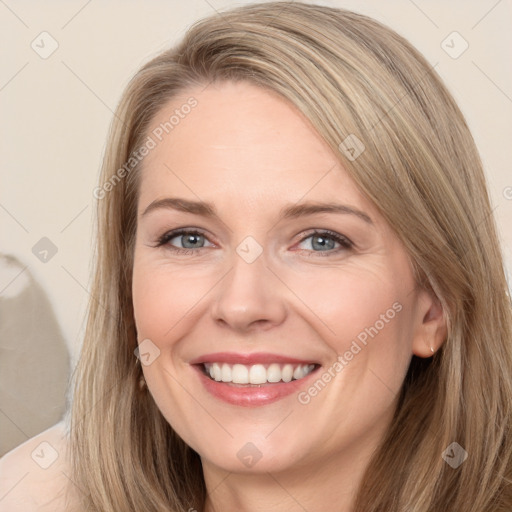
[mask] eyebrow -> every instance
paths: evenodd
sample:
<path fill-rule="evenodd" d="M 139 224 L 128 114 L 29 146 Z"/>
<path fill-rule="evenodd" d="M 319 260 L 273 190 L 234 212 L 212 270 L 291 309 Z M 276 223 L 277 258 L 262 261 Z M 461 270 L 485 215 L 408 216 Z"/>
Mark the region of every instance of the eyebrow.
<path fill-rule="evenodd" d="M 373 224 L 372 220 L 366 213 L 351 206 L 335 203 L 308 202 L 304 203 L 287 205 L 281 209 L 278 217 L 279 220 L 286 219 L 293 219 L 314 214 L 323 213 L 350 214 L 355 216 L 369 224 Z M 171 209 L 187 213 L 199 215 L 210 218 L 220 218 L 214 205 L 207 202 L 197 201 L 193 201 L 181 198 L 168 197 L 162 199 L 156 200 L 149 204 L 146 208 L 140 215 L 142 217 L 157 209 Z"/>

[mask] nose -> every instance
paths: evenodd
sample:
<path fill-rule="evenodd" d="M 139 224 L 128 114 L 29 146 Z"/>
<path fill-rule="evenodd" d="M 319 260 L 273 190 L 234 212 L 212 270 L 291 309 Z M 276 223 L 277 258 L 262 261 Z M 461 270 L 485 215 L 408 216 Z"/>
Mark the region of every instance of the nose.
<path fill-rule="evenodd" d="M 215 322 L 225 327 L 229 327 L 239 332 L 248 332 L 260 329 L 266 330 L 281 324 L 286 317 L 285 286 L 279 278 L 268 267 L 264 253 L 251 263 L 247 262 L 235 252 L 233 256 L 233 263 L 231 268 L 215 289 L 217 294 L 214 298 L 212 306 L 212 316 Z"/>

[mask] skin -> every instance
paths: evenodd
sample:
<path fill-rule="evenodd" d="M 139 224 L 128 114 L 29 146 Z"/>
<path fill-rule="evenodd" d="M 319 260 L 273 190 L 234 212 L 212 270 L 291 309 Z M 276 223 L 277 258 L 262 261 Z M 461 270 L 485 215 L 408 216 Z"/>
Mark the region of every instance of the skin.
<path fill-rule="evenodd" d="M 0 512 L 63 512 L 71 510 L 79 504 L 77 488 L 70 484 L 71 467 L 69 463 L 68 442 L 64 420 L 41 433 L 29 439 L 5 455 L 0 460 Z"/>
<path fill-rule="evenodd" d="M 133 302 L 139 342 L 148 338 L 161 353 L 143 372 L 149 389 L 163 415 L 182 438 L 201 456 L 208 495 L 205 510 L 280 511 L 352 510 L 354 494 L 371 457 L 391 421 L 399 392 L 412 355 L 431 357 L 430 347 L 438 348 L 446 336 L 446 324 L 437 298 L 415 286 L 410 262 L 403 246 L 372 203 L 361 193 L 329 147 L 320 138 L 303 115 L 278 96 L 245 82 L 225 82 L 187 90 L 162 107 L 148 131 L 165 121 L 193 95 L 199 103 L 145 158 L 140 183 L 133 277 Z M 265 406 L 243 407 L 228 404 L 207 393 L 188 361 L 205 354 L 220 351 L 245 353 L 270 352 L 321 362 L 320 375 L 350 348 L 352 341 L 398 302 L 401 309 L 308 404 L 300 404 L 295 393 Z M 371 224 L 351 214 L 325 213 L 278 221 L 280 208 L 305 201 L 336 202 L 359 209 L 371 218 Z M 151 202 L 170 196 L 214 203 L 219 220 L 160 207 L 142 215 Z M 188 237 L 176 237 L 157 248 L 158 237 L 177 228 L 198 228 L 205 236 L 186 254 L 176 254 L 170 247 L 182 248 Z M 323 250 L 311 234 L 313 229 L 334 231 L 353 241 L 354 248 L 344 248 L 330 239 Z M 238 255 L 235 248 L 249 235 L 264 249 L 261 255 L 250 264 Z M 249 469 L 236 455 L 250 441 L 261 452 L 261 459 Z"/>

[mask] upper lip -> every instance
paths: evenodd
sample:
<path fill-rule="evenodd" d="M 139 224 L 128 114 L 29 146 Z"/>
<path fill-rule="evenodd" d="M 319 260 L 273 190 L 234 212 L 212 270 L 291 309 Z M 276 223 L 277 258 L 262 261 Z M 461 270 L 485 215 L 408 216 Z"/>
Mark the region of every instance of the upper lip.
<path fill-rule="evenodd" d="M 216 352 L 218 353 L 213 353 L 202 355 L 189 361 L 189 364 L 214 363 L 219 362 L 231 364 L 242 364 L 246 365 L 261 364 L 280 363 L 284 364 L 288 363 L 295 364 L 318 364 L 317 362 L 311 359 L 300 359 L 284 355 L 262 352 L 247 354 L 231 352 Z"/>

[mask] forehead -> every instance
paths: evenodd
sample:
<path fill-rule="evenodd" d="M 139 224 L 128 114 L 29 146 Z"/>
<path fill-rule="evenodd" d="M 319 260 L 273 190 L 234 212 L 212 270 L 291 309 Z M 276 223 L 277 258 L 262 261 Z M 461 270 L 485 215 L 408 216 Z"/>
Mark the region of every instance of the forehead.
<path fill-rule="evenodd" d="M 178 195 L 195 200 L 199 198 L 220 204 L 226 200 L 268 208 L 272 205 L 306 200 L 346 200 L 355 206 L 371 208 L 339 161 L 336 155 L 315 131 L 306 118 L 292 105 L 275 93 L 245 82 L 222 82 L 188 89 L 162 107 L 147 132 L 154 140 L 155 146 L 144 159 L 140 187 L 140 208 L 157 198 L 167 195 Z"/>

